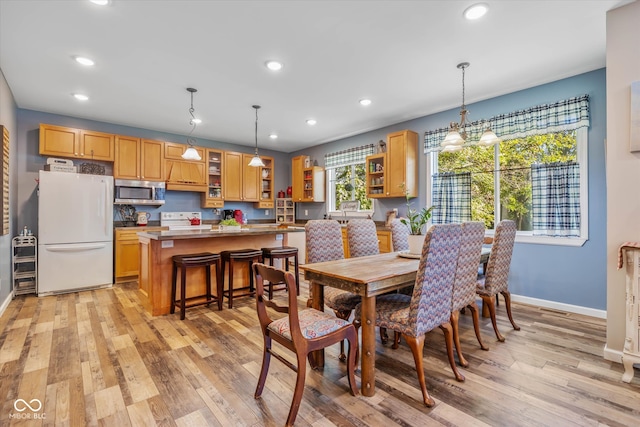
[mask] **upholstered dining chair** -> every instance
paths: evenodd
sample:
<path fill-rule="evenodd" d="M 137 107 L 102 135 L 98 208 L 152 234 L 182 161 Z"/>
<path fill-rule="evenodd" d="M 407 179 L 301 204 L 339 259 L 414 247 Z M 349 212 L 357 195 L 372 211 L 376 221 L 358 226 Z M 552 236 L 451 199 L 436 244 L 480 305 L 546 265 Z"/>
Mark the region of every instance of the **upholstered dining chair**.
<path fill-rule="evenodd" d="M 424 404 L 429 407 L 435 406 L 435 402 L 430 396 L 426 388 L 423 365 L 423 353 L 425 334 L 437 327 L 441 328 L 444 334 L 448 359 L 456 379 L 464 382 L 464 376 L 457 370 L 453 353 L 453 331 L 450 323 L 453 288 L 461 237 L 461 224 L 433 225 L 426 234 L 413 292 L 411 296 L 403 294 L 388 294 L 380 296 L 376 299 L 376 325 L 400 333 L 410 346 L 413 355 Z M 362 305 L 357 305 L 354 324 L 358 327 Z"/>
<path fill-rule="evenodd" d="M 451 317 L 450 322 L 452 326 L 454 343 L 461 367 L 465 367 L 469 365 L 464 357 L 461 348 L 458 324 L 461 309 L 467 307 L 471 310 L 475 334 L 482 350 L 489 350 L 482 341 L 479 324 L 479 311 L 476 302 L 476 290 L 478 271 L 480 263 L 482 246 L 484 238 L 485 227 L 482 222 L 466 222 L 461 224 L 462 232 L 452 296 Z"/>
<path fill-rule="evenodd" d="M 374 221 L 370 219 L 351 219 L 347 224 L 347 237 L 349 248 L 349 253 L 352 258 L 372 255 L 376 255 L 380 253 L 376 226 Z"/>
<path fill-rule="evenodd" d="M 516 225 L 514 221 L 510 220 L 503 220 L 497 225 L 486 269 L 485 274 L 478 279 L 476 291 L 483 301 L 483 309 L 488 309 L 496 336 L 499 341 L 503 342 L 506 339 L 500 333 L 497 326 L 496 317 L 496 302 L 498 293 L 502 294 L 505 300 L 505 304 L 508 317 L 512 325 L 515 330 L 520 330 L 520 327 L 516 325 L 512 317 L 510 293 L 508 289 L 508 277 L 516 233 Z"/>
<path fill-rule="evenodd" d="M 342 233 L 340 224 L 334 220 L 312 220 L 307 222 L 305 226 L 306 236 L 306 241 L 307 263 L 314 263 L 344 259 L 344 251 L 342 239 Z M 361 302 L 361 296 L 349 292 L 330 287 L 325 287 L 324 292 L 324 301 L 327 306 L 333 310 L 336 316 L 344 320 L 348 320 L 353 310 L 357 304 Z M 341 342 L 340 361 L 346 360 L 343 344 Z M 311 293 L 307 305 L 310 306 L 312 296 Z"/>
<path fill-rule="evenodd" d="M 408 240 L 409 233 L 409 229 L 407 225 L 403 224 L 399 218 L 395 218 L 397 219 L 392 220 L 390 224 L 392 240 L 393 252 L 401 251 L 405 251 L 409 249 Z"/>
<path fill-rule="evenodd" d="M 357 342 L 355 327 L 347 321 L 311 308 L 298 311 L 296 281 L 292 273 L 260 263 L 253 264 L 256 280 L 256 308 L 264 340 L 264 349 L 262 365 L 254 397 L 259 398 L 262 394 L 269 368 L 271 354 L 297 373 L 291 406 L 286 423 L 288 427 L 294 424 L 303 394 L 306 374 L 306 358 L 312 359 L 311 353 L 342 341 L 346 339 L 349 343 L 347 366 L 347 376 L 351 394 L 355 396 L 358 392 L 354 376 Z M 265 297 L 264 281 L 271 283 L 285 283 L 288 291 L 288 306 L 281 306 Z M 272 349 L 272 339 L 296 354 L 297 366 L 293 364 Z M 272 320 L 267 311 L 267 307 L 281 313 L 289 314 L 277 320 Z"/>

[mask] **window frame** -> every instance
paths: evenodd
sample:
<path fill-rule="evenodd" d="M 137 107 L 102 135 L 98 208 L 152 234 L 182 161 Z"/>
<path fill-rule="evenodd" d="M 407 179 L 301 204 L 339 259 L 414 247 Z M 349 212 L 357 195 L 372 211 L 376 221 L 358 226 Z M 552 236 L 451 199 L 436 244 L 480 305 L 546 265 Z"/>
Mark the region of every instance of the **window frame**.
<path fill-rule="evenodd" d="M 532 231 L 517 231 L 516 236 L 516 242 L 521 243 L 552 245 L 580 247 L 589 239 L 589 219 L 588 180 L 589 176 L 588 171 L 588 127 L 581 127 L 576 130 L 576 137 L 577 151 L 576 160 L 580 166 L 580 202 L 581 224 L 579 237 L 566 237 L 534 236 Z M 438 172 L 438 157 L 439 151 L 433 151 L 426 154 L 428 156 L 427 163 L 430 169 L 427 174 L 426 180 L 427 188 L 427 199 L 428 205 L 432 205 L 432 175 Z M 495 181 L 494 194 L 500 195 L 499 162 L 499 143 L 494 146 L 494 175 Z M 494 210 L 495 214 L 494 225 L 500 221 L 500 202 L 499 197 L 494 197 Z M 486 236 L 493 236 L 496 230 L 486 230 Z"/>
<path fill-rule="evenodd" d="M 327 215 L 340 217 L 341 216 L 346 216 L 347 212 L 340 211 L 335 204 L 336 189 L 332 182 L 336 182 L 335 176 L 335 172 L 338 167 L 351 167 L 352 169 L 353 176 L 355 176 L 355 166 L 361 163 L 352 163 L 352 164 L 337 166 L 335 167 L 325 168 L 325 175 L 327 194 L 326 211 Z M 375 206 L 374 199 L 370 199 L 372 202 L 372 209 L 367 210 L 349 211 L 347 216 L 354 218 L 366 218 L 370 216 L 372 217 L 375 211 Z M 360 164 L 366 165 L 366 160 Z"/>

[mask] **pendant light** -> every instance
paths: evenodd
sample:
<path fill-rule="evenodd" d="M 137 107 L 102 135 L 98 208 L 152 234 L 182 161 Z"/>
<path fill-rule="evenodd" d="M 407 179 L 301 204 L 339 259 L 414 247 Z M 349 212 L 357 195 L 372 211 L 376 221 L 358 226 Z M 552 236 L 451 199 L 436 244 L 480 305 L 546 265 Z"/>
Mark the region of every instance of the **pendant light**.
<path fill-rule="evenodd" d="M 193 127 L 187 137 L 187 141 L 188 147 L 182 155 L 182 158 L 186 160 L 201 160 L 201 156 L 199 155 L 197 151 L 194 147 L 195 139 L 190 137 L 194 131 L 197 125 L 197 120 L 194 115 L 193 98 L 193 94 L 198 90 L 193 88 L 187 88 L 187 91 L 190 92 L 191 98 L 191 105 L 189 109 L 189 113 L 191 117 L 189 124 Z"/>
<path fill-rule="evenodd" d="M 257 131 L 258 133 L 258 109 L 261 108 L 259 105 L 254 105 L 252 106 L 255 110 L 255 154 L 248 165 L 254 167 L 264 167 L 265 165 L 261 158 L 259 157 L 258 152 Z"/>
<path fill-rule="evenodd" d="M 470 62 L 463 62 L 457 65 L 457 68 L 462 70 L 462 103 L 460 111 L 460 123 L 451 122 L 449 130 L 441 144 L 443 151 L 458 151 L 467 141 L 467 130 L 478 123 L 469 123 L 467 120 L 468 111 L 465 104 L 465 70 L 470 66 Z M 484 146 L 491 146 L 501 141 L 488 125 L 477 142 L 477 145 Z"/>

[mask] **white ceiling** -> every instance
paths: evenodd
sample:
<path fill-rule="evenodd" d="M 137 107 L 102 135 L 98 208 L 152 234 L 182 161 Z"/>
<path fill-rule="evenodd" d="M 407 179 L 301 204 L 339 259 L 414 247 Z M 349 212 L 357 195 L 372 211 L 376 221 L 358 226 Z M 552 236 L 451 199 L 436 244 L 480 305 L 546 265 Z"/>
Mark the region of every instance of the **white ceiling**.
<path fill-rule="evenodd" d="M 466 102 L 470 103 L 605 67 L 606 11 L 630 0 L 566 1 L 485 0 L 491 9 L 481 21 L 466 21 L 461 13 L 475 1 L 190 1 L 148 1 L 114 0 L 105 8 L 86 1 L 34 1 L 0 0 L 0 65 L 19 108 L 29 109 L 184 135 L 189 133 L 190 86 L 199 90 L 194 96 L 195 114 L 204 121 L 194 132 L 195 137 L 253 146 L 255 113 L 251 106 L 259 103 L 259 147 L 290 152 L 459 106 L 461 102 L 461 74 L 455 65 L 466 60 L 472 64 L 466 72 Z M 263 64 L 269 59 L 281 60 L 286 66 L 278 73 L 270 72 Z M 71 59 L 77 55 L 92 57 L 97 65 L 87 69 Z M 80 103 L 70 95 L 77 92 L 87 93 L 91 100 Z M 357 102 L 366 96 L 374 102 L 366 108 Z M 319 122 L 311 128 L 304 121 L 313 117 Z M 280 136 L 275 142 L 266 136 L 273 131 Z"/>

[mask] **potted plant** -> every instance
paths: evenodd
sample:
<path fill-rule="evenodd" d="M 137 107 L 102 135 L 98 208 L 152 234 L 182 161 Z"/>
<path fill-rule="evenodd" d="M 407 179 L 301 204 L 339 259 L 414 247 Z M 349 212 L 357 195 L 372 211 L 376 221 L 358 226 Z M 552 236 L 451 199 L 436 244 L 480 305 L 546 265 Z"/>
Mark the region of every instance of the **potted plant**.
<path fill-rule="evenodd" d="M 410 235 L 409 236 L 409 253 L 414 254 L 421 254 L 422 250 L 422 246 L 424 239 L 423 231 L 425 226 L 431 218 L 433 207 L 424 207 L 420 210 L 414 209 L 411 204 L 408 191 L 403 183 L 401 186 L 403 189 L 405 194 L 407 210 L 406 217 L 399 220 L 408 227 Z"/>
<path fill-rule="evenodd" d="M 231 232 L 240 231 L 241 227 L 241 225 L 234 219 L 225 219 L 220 221 L 219 226 L 219 230 L 225 232 Z"/>

